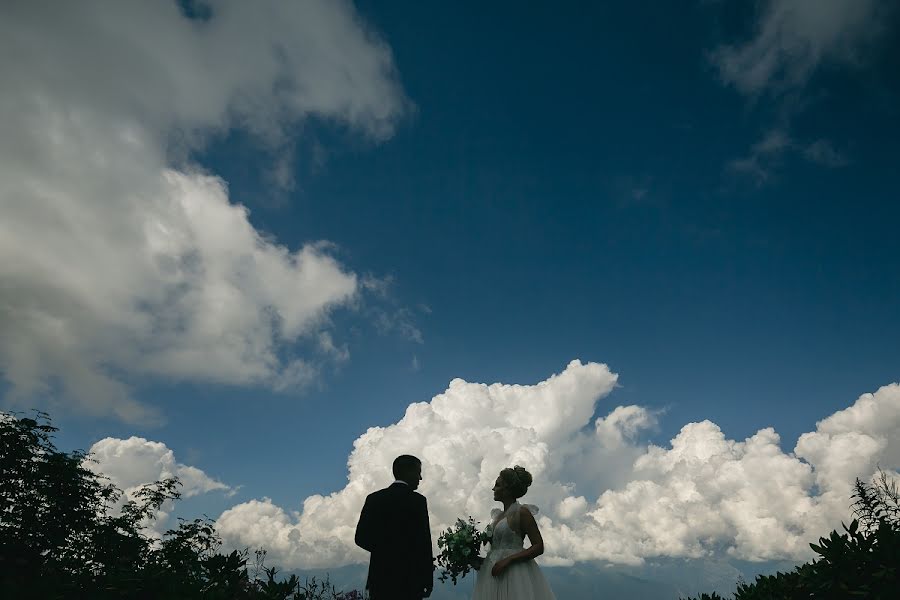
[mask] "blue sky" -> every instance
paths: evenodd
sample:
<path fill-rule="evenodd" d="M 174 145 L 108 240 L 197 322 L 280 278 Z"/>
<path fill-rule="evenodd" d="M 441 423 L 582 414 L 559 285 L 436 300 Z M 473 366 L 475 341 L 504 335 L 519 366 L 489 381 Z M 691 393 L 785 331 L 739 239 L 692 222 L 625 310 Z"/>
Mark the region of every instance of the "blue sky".
<path fill-rule="evenodd" d="M 320 237 L 337 243 L 348 264 L 360 270 L 393 277 L 396 300 L 413 311 L 423 344 L 388 336 L 355 342 L 350 363 L 306 399 L 273 398 L 291 423 L 312 411 L 324 433 L 315 446 L 333 456 L 327 468 L 339 473 L 351 441 L 368 426 L 393 423 L 409 402 L 427 400 L 451 379 L 534 383 L 574 358 L 605 362 L 622 375 L 616 401 L 667 408 L 659 440 L 667 440 L 685 422 L 709 418 L 740 439 L 767 425 L 775 425 L 791 447 L 799 434 L 861 392 L 896 379 L 900 242 L 894 232 L 900 209 L 895 201 L 898 116 L 889 99 L 899 92 L 888 47 L 874 60 L 883 76 L 847 70 L 812 79 L 810 107 L 791 117 L 791 133 L 809 142 L 824 138 L 845 151 L 848 164 L 835 169 L 789 155 L 772 167 L 771 183 L 729 170 L 728 165 L 781 123 L 786 99 L 767 97 L 749 100 L 723 84 L 706 57 L 728 30 L 747 30 L 721 7 L 671 8 L 669 14 L 626 7 L 585 10 L 581 6 L 523 14 L 501 5 L 492 11 L 470 6 L 374 6 L 359 7 L 391 44 L 404 86 L 417 108 L 391 140 L 377 147 L 339 146 L 315 174 L 299 159 L 302 190 L 276 209 L 259 200 L 265 157 L 248 169 L 247 151 L 236 144 L 213 149 L 203 162 L 230 182 L 233 197 L 251 207 L 253 223 L 289 245 Z M 339 419 L 310 405 L 318 401 L 342 412 Z M 335 133 L 315 132 L 328 141 Z"/>
<path fill-rule="evenodd" d="M 174 104 L 169 113 L 91 86 L 80 96 L 37 63 L 23 79 L 73 107 L 95 92 L 146 131 L 162 168 L 215 175 L 227 184 L 227 202 L 249 208 L 248 222 L 264 239 L 293 253 L 313 242 L 358 283 L 351 297 L 330 297 L 305 334 L 272 338 L 278 357 L 314 356 L 315 373 L 298 385 L 278 386 L 264 376 L 233 380 L 211 369 L 139 368 L 103 359 L 107 341 L 73 347 L 82 356 L 98 352 L 97 369 L 128 387 L 127 397 L 159 413 L 155 423 L 77 400 L 65 369 L 41 373 L 46 345 L 36 345 L 32 379 L 20 374 L 25 360 L 12 349 L 2 353 L 7 408 L 52 407 L 61 446 L 87 448 L 103 438 L 140 437 L 165 444 L 178 460 L 237 490 L 230 497 L 214 490 L 188 499 L 188 509 L 212 514 L 263 497 L 287 511 L 300 510 L 307 496 L 339 492 L 347 483 L 347 463 L 354 441 L 369 428 L 396 425 L 413 402 L 428 402 L 456 378 L 478 383 L 539 384 L 574 360 L 606 364 L 618 377 L 615 389 L 593 392 L 596 419 L 618 406 L 639 406 L 648 416 L 630 441 L 636 457 L 650 442 L 665 448 L 686 424 L 711 420 L 729 440 L 740 441 L 773 426 L 785 456 L 818 421 L 852 405 L 858 397 L 899 380 L 900 254 L 898 187 L 900 92 L 896 14 L 886 2 L 829 2 L 821 14 L 784 1 L 736 6 L 732 3 L 530 7 L 514 4 L 360 2 L 330 9 L 321 34 L 350 37 L 331 48 L 287 48 L 288 62 L 326 77 L 330 68 L 349 72 L 376 53 L 383 61 L 320 105 L 271 109 L 273 128 L 253 110 Z M 14 270 L 1 271 L 0 300 L 48 288 L 25 285 Z M 244 34 L 274 45 L 277 27 L 261 18 Z M 163 345 L 162 333 L 121 337 L 115 344 Z M 174 51 L 153 63 L 174 73 L 183 67 Z M 249 76 L 226 88 L 236 98 L 258 80 Z M 191 80 L 172 76 L 172 89 L 193 93 Z M 211 24 L 228 13 L 228 3 L 213 3 Z M 319 82 L 297 75 L 298 95 Z M 35 39 L 70 34 L 36 27 Z M 897 468 L 891 445 L 878 458 Z M 102 287 L 115 297 L 114 269 Z M 22 125 L 20 137 L 39 139 L 38 133 Z M 112 16 L 125 24 L 132 17 L 123 9 Z M 25 386 L 34 379 L 50 381 L 50 387 Z M 7 314 L 25 309 L 9 298 Z M 321 14 L 308 6 L 297 19 Z M 2 200 L 13 216 L 13 193 Z M 12 15 L 39 24 L 40 15 Z M 186 19 L 170 10 L 165 19 Z"/>

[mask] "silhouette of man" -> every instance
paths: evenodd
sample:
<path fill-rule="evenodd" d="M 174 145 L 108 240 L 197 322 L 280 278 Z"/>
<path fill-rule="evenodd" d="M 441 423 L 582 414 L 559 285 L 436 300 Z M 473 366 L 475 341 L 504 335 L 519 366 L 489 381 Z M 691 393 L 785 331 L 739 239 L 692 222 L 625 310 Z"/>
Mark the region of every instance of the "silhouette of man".
<path fill-rule="evenodd" d="M 395 480 L 391 486 L 368 495 L 361 513 L 355 535 L 355 543 L 371 553 L 366 587 L 369 591 L 371 600 L 418 600 L 429 597 L 433 588 L 433 561 L 430 528 L 426 498 L 415 491 L 421 479 L 421 461 L 412 455 L 401 455 L 394 460 L 392 467 Z"/>

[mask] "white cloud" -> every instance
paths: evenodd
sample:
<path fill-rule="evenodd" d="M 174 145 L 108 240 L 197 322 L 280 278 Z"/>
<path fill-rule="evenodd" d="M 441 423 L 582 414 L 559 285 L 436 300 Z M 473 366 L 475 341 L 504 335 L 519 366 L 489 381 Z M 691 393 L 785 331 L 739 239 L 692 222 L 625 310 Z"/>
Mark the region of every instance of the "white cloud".
<path fill-rule="evenodd" d="M 390 50 L 362 21 L 350 2 L 313 1 L 297 2 L 210 1 L 211 17 L 204 21 L 185 19 L 175 2 L 5 2 L 0 9 L 0 211 L 0 370 L 19 400 L 58 391 L 86 411 L 114 414 L 128 421 L 151 421 L 159 416 L 132 398 L 128 383 L 148 376 L 283 388 L 305 384 L 317 376 L 317 361 L 297 350 L 296 343 L 307 339 L 340 358 L 346 354 L 339 344 L 321 337 L 329 311 L 352 300 L 359 289 L 358 277 L 335 260 L 325 244 L 308 244 L 293 250 L 280 245 L 253 229 L 246 209 L 230 202 L 225 181 L 192 167 L 186 158 L 206 140 L 236 127 L 248 130 L 277 155 L 290 156 L 291 139 L 304 119 L 318 118 L 344 125 L 375 141 L 388 137 L 408 104 L 398 83 Z M 293 182 L 280 162 L 273 171 L 284 186 Z"/>
<path fill-rule="evenodd" d="M 180 463 L 175 460 L 174 452 L 163 443 L 134 436 L 127 439 L 105 438 L 93 444 L 88 454 L 96 461 L 87 463 L 93 470 L 106 476 L 119 488 L 130 493 L 144 485 L 167 478 L 176 477 L 181 481 L 182 485 L 179 489 L 184 497 L 190 497 L 214 491 L 233 492 L 232 488 L 206 474 L 198 468 Z"/>
<path fill-rule="evenodd" d="M 816 431 L 803 434 L 798 440 L 795 451 L 798 456 L 816 466 L 816 482 L 825 495 L 831 495 L 835 503 L 841 502 L 841 496 L 846 497 L 857 474 L 871 474 L 878 464 L 887 469 L 898 469 L 900 465 L 900 383 L 881 387 L 875 394 L 863 394 L 852 406 L 840 411 L 817 423 Z"/>
<path fill-rule="evenodd" d="M 624 446 L 626 442 L 633 441 L 640 431 L 655 427 L 656 423 L 656 415 L 641 407 L 632 405 L 616 407 L 607 417 L 600 418 L 595 421 L 595 432 L 597 441 L 601 446 L 618 448 Z"/>
<path fill-rule="evenodd" d="M 867 47 L 882 31 L 885 13 L 891 9 L 891 3 L 884 0 L 768 0 L 760 13 L 753 37 L 745 43 L 721 46 L 713 54 L 713 59 L 725 82 L 748 94 L 757 94 L 768 89 L 779 91 L 803 86 L 822 62 L 858 63 Z"/>
<path fill-rule="evenodd" d="M 133 436 L 127 439 L 105 438 L 92 445 L 89 452 L 91 460 L 86 460 L 84 466 L 109 478 L 110 482 L 123 491 L 124 495 L 121 501 L 136 499 L 135 493 L 145 485 L 176 476 L 182 484 L 178 489 L 185 498 L 211 492 L 221 492 L 228 496 L 233 495 L 237 490 L 211 477 L 200 469 L 177 462 L 173 451 L 162 443 Z M 173 507 L 172 501 L 166 501 L 152 520 L 144 523 L 151 534 L 160 537 L 167 528 L 165 524 Z"/>
<path fill-rule="evenodd" d="M 879 460 L 887 466 L 900 463 L 900 421 L 900 386 L 894 384 L 860 397 L 854 405 L 818 423 L 815 432 L 802 434 L 792 454 L 781 452 L 778 433 L 767 427 L 742 442 L 727 439 L 716 425 L 708 421 L 685 425 L 668 449 L 652 446 L 635 462 L 632 478 L 623 488 L 607 490 L 599 499 L 580 533 L 595 543 L 573 544 L 575 553 L 633 563 L 652 556 L 702 557 L 722 552 L 745 560 L 806 559 L 811 554 L 807 544 L 848 518 L 851 486 L 857 476 L 865 480 L 872 475 Z"/>
<path fill-rule="evenodd" d="M 357 439 L 348 461 L 348 485 L 331 495 L 307 497 L 300 511 L 288 511 L 265 499 L 241 504 L 223 513 L 217 523 L 227 543 L 239 547 L 261 545 L 270 549 L 274 561 L 288 568 L 327 567 L 366 560 L 366 555 L 353 545 L 353 532 L 365 495 L 391 482 L 389 466 L 396 454 L 413 453 L 424 460 L 422 491 L 428 498 L 434 537 L 459 516 L 473 515 L 484 521 L 493 505 L 489 491 L 500 468 L 518 463 L 527 466 L 536 480 L 525 499 L 542 507 L 539 520 L 546 543 L 545 564 L 562 565 L 595 560 L 634 565 L 654 557 L 730 557 L 748 560 L 807 560 L 811 554 L 808 544 L 849 518 L 850 487 L 856 477 L 869 478 L 878 463 L 887 468 L 900 464 L 900 385 L 894 384 L 860 397 L 854 405 L 818 423 L 815 431 L 802 435 L 792 454 L 781 451 L 779 435 L 769 427 L 742 441 L 731 440 L 710 421 L 686 424 L 668 447 L 641 444 L 640 432 L 655 426 L 655 415 L 640 406 L 616 406 L 591 423 L 596 403 L 613 390 L 617 377 L 602 364 L 573 362 L 561 373 L 535 385 L 485 385 L 457 380 L 429 402 L 410 405 L 402 419 L 392 426 L 371 428 Z"/>
<path fill-rule="evenodd" d="M 446 391 L 427 402 L 411 404 L 401 420 L 392 426 L 371 428 L 357 439 L 348 461 L 349 481 L 345 488 L 328 496 L 311 496 L 304 501 L 302 511 L 291 513 L 264 500 L 241 504 L 223 513 L 217 521 L 219 531 L 234 547 L 261 544 L 271 549 L 275 561 L 288 567 L 329 566 L 364 560 L 365 556 L 352 542 L 356 521 L 366 494 L 391 483 L 390 464 L 396 455 L 412 452 L 423 460 L 424 480 L 420 489 L 428 498 L 434 532 L 452 524 L 457 517 L 470 514 L 484 520 L 493 504 L 490 490 L 500 469 L 516 463 L 526 465 L 536 479 L 528 498 L 547 507 L 558 505 L 579 488 L 573 482 L 590 477 L 593 481 L 585 486 L 585 493 L 594 493 L 593 486 L 615 480 L 616 470 L 611 464 L 629 465 L 636 454 L 628 447 L 603 447 L 596 439 L 598 435 L 610 436 L 613 429 L 626 439 L 651 418 L 629 408 L 617 412 L 615 418 L 605 420 L 599 431 L 588 429 L 596 402 L 612 390 L 618 377 L 602 364 L 573 362 L 561 373 L 535 385 L 476 384 L 454 379 Z"/>
<path fill-rule="evenodd" d="M 702 557 L 715 552 L 727 552 L 744 559 L 789 558 L 805 555 L 808 539 L 805 534 L 810 508 L 811 467 L 781 452 L 777 435 L 771 428 L 762 430 L 743 442 L 729 441 L 715 424 L 706 421 L 685 425 L 668 450 L 652 446 L 636 461 L 633 479 L 623 489 L 605 491 L 589 514 L 585 533 L 597 541 L 577 549 L 628 563 L 638 562 L 647 557 L 662 556 Z"/>

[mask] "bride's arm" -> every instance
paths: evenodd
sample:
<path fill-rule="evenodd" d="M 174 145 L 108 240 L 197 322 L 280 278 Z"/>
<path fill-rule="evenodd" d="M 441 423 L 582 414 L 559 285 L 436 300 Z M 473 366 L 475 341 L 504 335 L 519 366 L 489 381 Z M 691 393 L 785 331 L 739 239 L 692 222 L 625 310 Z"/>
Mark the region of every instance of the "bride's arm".
<path fill-rule="evenodd" d="M 523 506 L 520 510 L 519 517 L 520 521 L 519 525 L 531 543 L 530 547 L 517 553 L 511 555 L 497 562 L 492 569 L 492 575 L 500 575 L 511 563 L 519 561 L 531 560 L 541 555 L 544 551 L 544 543 L 538 527 L 534 517 L 528 509 Z"/>

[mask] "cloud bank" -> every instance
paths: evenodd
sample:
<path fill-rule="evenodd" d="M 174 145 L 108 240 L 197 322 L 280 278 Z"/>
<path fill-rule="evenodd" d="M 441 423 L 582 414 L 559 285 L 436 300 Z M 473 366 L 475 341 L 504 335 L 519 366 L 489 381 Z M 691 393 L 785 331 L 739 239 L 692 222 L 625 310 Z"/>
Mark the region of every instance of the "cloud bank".
<path fill-rule="evenodd" d="M 323 242 L 288 249 L 252 227 L 245 208 L 230 201 L 226 182 L 189 163 L 191 152 L 236 127 L 247 131 L 272 153 L 280 170 L 302 123 L 311 117 L 333 123 L 376 141 L 389 137 L 408 104 L 399 85 L 389 47 L 363 23 L 351 3 L 342 1 L 275 2 L 209 1 L 201 18 L 191 18 L 174 2 L 10 2 L 0 6 L 0 257 L 0 371 L 12 389 L 7 398 L 32 401 L 39 395 L 61 397 L 92 414 L 112 414 L 131 422 L 151 422 L 160 416 L 131 396 L 128 384 L 143 377 L 290 388 L 314 380 L 319 362 L 347 355 L 339 343 L 323 336 L 329 312 L 351 301 L 359 290 L 359 278 L 338 262 Z M 297 351 L 306 339 L 311 350 Z"/>
<path fill-rule="evenodd" d="M 666 448 L 640 442 L 641 434 L 656 425 L 656 415 L 640 406 L 616 406 L 591 421 L 597 403 L 605 399 L 616 385 L 617 376 L 602 364 L 573 361 L 564 371 L 535 385 L 478 384 L 453 379 L 447 390 L 429 401 L 410 405 L 402 419 L 388 427 L 371 428 L 357 439 L 348 461 L 348 484 L 329 496 L 313 495 L 295 510 L 281 508 L 265 498 L 245 502 L 225 511 L 216 522 L 227 543 L 235 547 L 266 546 L 275 562 L 287 568 L 329 567 L 367 560 L 367 555 L 352 544 L 357 517 L 366 494 L 391 483 L 389 467 L 395 455 L 410 452 L 423 459 L 424 480 L 420 489 L 428 498 L 434 539 L 459 516 L 473 515 L 485 521 L 493 504 L 490 489 L 501 467 L 524 464 L 536 479 L 525 499 L 541 507 L 539 522 L 546 544 L 545 565 L 567 565 L 586 560 L 636 565 L 655 557 L 730 557 L 747 560 L 805 560 L 810 557 L 808 543 L 848 519 L 851 487 L 855 477 L 868 478 L 879 464 L 888 469 L 900 464 L 900 384 L 887 385 L 818 423 L 815 430 L 802 435 L 791 453 L 781 451 L 779 435 L 769 427 L 740 442 L 729 438 L 710 421 L 686 424 Z"/>

